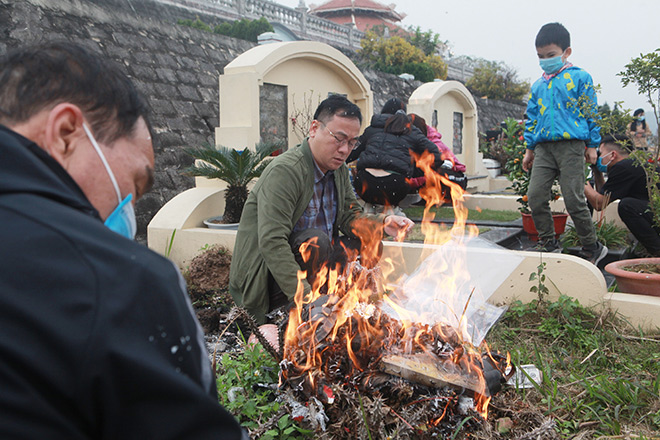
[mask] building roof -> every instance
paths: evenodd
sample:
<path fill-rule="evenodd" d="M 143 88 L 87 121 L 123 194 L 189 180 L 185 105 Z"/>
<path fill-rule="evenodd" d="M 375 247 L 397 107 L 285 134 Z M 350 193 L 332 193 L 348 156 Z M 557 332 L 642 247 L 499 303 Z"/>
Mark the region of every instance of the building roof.
<path fill-rule="evenodd" d="M 382 18 L 391 20 L 396 22 L 402 20 L 406 15 L 395 11 L 396 4 L 384 5 L 374 0 L 330 0 L 320 5 L 310 5 L 310 13 L 320 16 L 351 13 L 374 14 L 381 16 Z"/>

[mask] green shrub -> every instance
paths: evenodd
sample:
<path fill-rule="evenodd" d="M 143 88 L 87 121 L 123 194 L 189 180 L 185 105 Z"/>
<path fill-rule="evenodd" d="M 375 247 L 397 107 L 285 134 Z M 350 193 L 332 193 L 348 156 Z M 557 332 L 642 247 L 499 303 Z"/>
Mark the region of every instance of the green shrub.
<path fill-rule="evenodd" d="M 178 19 L 177 24 L 191 27 L 208 32 L 212 32 L 216 34 L 220 34 L 248 41 L 257 42 L 259 35 L 265 32 L 273 32 L 274 30 L 272 26 L 264 16 L 257 20 L 252 20 L 244 19 L 232 22 L 224 22 L 217 25 L 212 29 L 209 25 L 205 23 L 198 18 L 194 21 L 189 19 Z"/>
<path fill-rule="evenodd" d="M 521 102 L 523 98 L 530 91 L 530 84 L 526 81 L 522 81 L 517 78 L 517 71 L 513 68 L 503 63 L 485 60 L 480 60 L 474 70 L 474 74 L 466 83 L 466 87 L 476 95 L 482 97 L 510 102 Z"/>
<path fill-rule="evenodd" d="M 186 19 L 179 19 L 177 23 L 180 25 L 188 26 L 197 29 L 209 32 L 211 32 L 211 30 L 210 26 L 205 23 L 198 18 L 196 20 Z"/>
<path fill-rule="evenodd" d="M 594 224 L 597 238 L 599 242 L 611 249 L 616 248 L 622 248 L 626 246 L 628 242 L 628 230 L 617 226 L 612 222 L 603 221 Z M 561 238 L 563 248 L 573 247 L 581 244 L 575 227 L 569 224 Z"/>
<path fill-rule="evenodd" d="M 274 29 L 264 16 L 256 20 L 243 19 L 229 23 L 222 23 L 216 26 L 213 31 L 214 33 L 254 42 L 258 42 L 258 35 L 259 35 L 265 32 L 273 32 Z"/>
<path fill-rule="evenodd" d="M 220 403 L 239 420 L 242 426 L 252 431 L 271 425 L 260 438 L 265 439 L 299 439 L 309 432 L 298 427 L 288 414 L 281 410 L 281 404 L 275 400 L 276 396 L 273 385 L 277 385 L 279 368 L 277 362 L 261 348 L 261 344 L 247 345 L 245 351 L 232 354 L 224 353 L 218 366 L 219 373 L 216 380 L 217 389 Z"/>
<path fill-rule="evenodd" d="M 415 75 L 416 79 L 426 82 L 431 81 L 436 78 L 445 79 L 447 74 L 447 66 L 440 56 L 432 54 L 428 55 L 421 49 L 412 44 L 404 38 L 399 36 L 385 37 L 380 30 L 372 30 L 368 30 L 361 42 L 359 53 L 363 59 L 370 67 L 384 72 L 396 74 L 409 73 Z"/>

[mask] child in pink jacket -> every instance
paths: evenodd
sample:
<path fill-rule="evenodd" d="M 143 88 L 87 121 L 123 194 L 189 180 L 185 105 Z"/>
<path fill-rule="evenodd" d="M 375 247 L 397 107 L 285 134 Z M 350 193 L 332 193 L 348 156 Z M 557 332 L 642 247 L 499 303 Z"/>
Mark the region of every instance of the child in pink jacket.
<path fill-rule="evenodd" d="M 433 142 L 439 149 L 441 153 L 443 158 L 450 160 L 454 164 L 453 169 L 454 171 L 463 172 L 463 174 L 466 170 L 466 166 L 459 161 L 454 154 L 451 149 L 444 144 L 441 140 L 442 136 L 436 129 L 431 126 L 426 125 L 426 132 L 427 138 Z"/>

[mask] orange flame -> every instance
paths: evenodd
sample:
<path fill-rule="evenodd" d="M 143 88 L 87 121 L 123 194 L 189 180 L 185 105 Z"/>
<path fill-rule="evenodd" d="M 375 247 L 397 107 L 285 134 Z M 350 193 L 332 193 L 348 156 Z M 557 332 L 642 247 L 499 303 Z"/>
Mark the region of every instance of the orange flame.
<path fill-rule="evenodd" d="M 468 292 L 468 301 L 472 296 L 466 264 L 465 241 L 479 234 L 475 225 L 466 226 L 467 210 L 464 206 L 464 193 L 460 186 L 432 169 L 434 158 L 430 153 L 414 157 L 417 166 L 424 171 L 427 185 L 418 191 L 426 203 L 421 227 L 425 238 L 424 243 L 428 253 L 442 245 L 451 244 L 445 258 L 428 265 L 426 274 L 409 282 L 404 292 L 400 287 L 401 280 L 388 280 L 395 262 L 380 259 L 383 233 L 382 227 L 374 228 L 373 222 L 366 220 L 355 220 L 352 231 L 362 240 L 360 260 L 343 269 L 339 267 L 325 267 L 317 274 L 311 291 L 306 294 L 302 281 L 306 276 L 305 272 L 298 272 L 298 287 L 285 336 L 284 359 L 292 365 L 298 377 L 305 376 L 313 390 L 320 385 L 319 380 L 337 373 L 335 368 L 326 362 L 332 347 L 341 343 L 345 350 L 345 360 L 349 375 L 365 370 L 373 360 L 389 354 L 404 354 L 427 353 L 437 357 L 439 362 L 451 363 L 455 371 L 461 372 L 476 381 L 475 400 L 477 409 L 485 419 L 490 396 L 483 373 L 481 352 L 473 346 L 465 311 L 468 306 L 457 301 Z M 435 215 L 431 210 L 433 206 L 445 204 L 451 197 L 456 220 L 450 228 L 433 222 Z M 438 338 L 451 342 L 453 348 L 444 361 L 432 352 L 430 344 Z M 309 245 L 301 249 L 301 255 L 309 257 Z M 321 294 L 321 288 L 327 286 L 327 294 Z M 438 424 L 445 414 L 432 422 Z M 285 378 L 295 373 L 283 372 Z M 435 293 L 424 296 L 430 290 Z"/>

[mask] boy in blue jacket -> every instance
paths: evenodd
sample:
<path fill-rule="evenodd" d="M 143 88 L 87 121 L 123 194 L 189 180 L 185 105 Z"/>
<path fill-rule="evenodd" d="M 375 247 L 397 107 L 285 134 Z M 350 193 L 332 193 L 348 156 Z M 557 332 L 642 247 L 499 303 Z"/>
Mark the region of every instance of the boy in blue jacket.
<path fill-rule="evenodd" d="M 599 129 L 592 118 L 580 111 L 580 107 L 585 102 L 594 110 L 588 114 L 596 114 L 597 102 L 591 76 L 583 70 L 566 61 L 572 52 L 569 33 L 561 23 L 550 23 L 543 26 L 537 34 L 535 44 L 543 73 L 542 77 L 533 84 L 528 102 L 526 126 L 524 137 L 527 147 L 523 162 L 523 170 L 532 170 L 528 192 L 528 198 L 533 220 L 539 233 L 539 241 L 534 250 L 545 252 L 560 252 L 561 248 L 556 238 L 549 204 L 552 184 L 558 177 L 566 208 L 572 219 L 582 245 L 581 256 L 596 265 L 607 253 L 607 248 L 597 241 L 594 227 L 584 194 L 584 171 L 585 159 L 592 164 L 596 162 L 598 146 L 601 138 Z"/>

